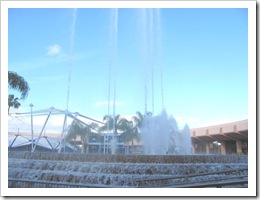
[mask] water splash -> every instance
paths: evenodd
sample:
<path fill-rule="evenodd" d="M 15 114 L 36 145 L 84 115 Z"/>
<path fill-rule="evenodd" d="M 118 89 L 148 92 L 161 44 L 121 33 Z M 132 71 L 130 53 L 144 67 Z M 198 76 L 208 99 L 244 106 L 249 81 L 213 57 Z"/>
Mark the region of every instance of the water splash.
<path fill-rule="evenodd" d="M 114 154 L 112 155 L 116 154 L 117 142 L 117 141 L 116 137 L 113 137 L 110 142 L 111 152 L 111 154 Z"/>
<path fill-rule="evenodd" d="M 192 151 L 192 143 L 190 135 L 189 125 L 188 127 L 187 123 L 184 127 L 183 131 L 182 132 L 182 154 L 190 154 Z"/>
<path fill-rule="evenodd" d="M 163 76 L 162 53 L 161 28 L 161 22 L 160 9 L 142 9 L 142 20 L 143 48 L 144 70 L 144 85 L 145 107 L 145 113 L 144 126 L 141 128 L 142 140 L 144 144 L 144 153 L 147 154 L 191 154 L 191 140 L 189 134 L 189 129 L 187 125 L 183 131 L 185 132 L 179 131 L 176 120 L 172 117 L 168 117 L 164 107 L 164 99 Z M 154 58 L 157 58 L 158 62 L 158 67 L 160 75 L 161 91 L 161 98 L 162 110 L 161 114 L 155 116 L 154 113 L 154 66 L 155 62 Z M 152 111 L 153 116 L 148 114 L 148 91 L 147 87 L 148 83 L 148 78 L 151 79 Z M 157 47 L 155 53 L 154 48 L 154 42 L 156 42 Z M 148 64 L 150 65 L 148 68 Z"/>
<path fill-rule="evenodd" d="M 192 148 L 191 139 L 189 133 L 189 128 L 186 124 L 183 131 L 179 131 L 176 120 L 172 117 L 169 117 L 164 109 L 159 115 L 155 116 L 151 116 L 147 115 L 144 119 L 144 124 L 141 130 L 141 135 L 144 146 L 144 153 L 150 155 L 154 155 L 177 154 L 192 154 Z"/>

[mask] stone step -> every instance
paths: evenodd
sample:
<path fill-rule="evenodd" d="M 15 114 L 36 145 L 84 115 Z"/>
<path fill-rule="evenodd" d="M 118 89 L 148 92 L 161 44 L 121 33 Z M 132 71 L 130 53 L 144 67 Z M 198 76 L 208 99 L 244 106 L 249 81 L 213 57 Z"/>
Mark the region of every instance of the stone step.
<path fill-rule="evenodd" d="M 25 152 L 9 151 L 8 156 L 9 158 L 28 159 L 46 160 L 67 161 L 93 162 L 118 163 L 118 162 L 123 163 L 172 163 L 170 164 L 177 163 L 197 163 L 195 164 L 202 163 L 246 163 L 247 165 L 248 160 L 248 156 L 243 155 L 110 155 L 88 154 L 71 154 L 67 153 L 60 154 L 56 153 L 36 152 L 33 153 L 29 152 Z"/>
<path fill-rule="evenodd" d="M 177 177 L 192 174 L 196 174 L 243 168 L 247 167 L 247 157 L 229 156 L 225 157 L 221 156 L 217 156 L 213 159 L 209 156 L 151 156 L 141 155 L 135 156 L 123 155 L 85 155 L 48 153 L 10 152 L 8 162 L 8 174 L 10 185 L 16 185 L 16 187 L 24 185 L 35 185 L 44 187 L 43 180 L 48 186 L 51 183 L 64 183 L 61 187 L 66 186 L 78 184 L 83 184 L 91 186 L 122 187 L 136 187 L 138 184 L 138 180 L 149 179 L 161 179 L 175 176 Z M 195 183 L 201 181 L 232 178 L 238 175 L 235 173 L 226 173 L 224 174 L 214 174 L 207 176 L 202 176 L 189 178 L 189 183 Z M 166 185 L 177 184 L 182 184 L 188 181 L 184 178 L 178 178 L 173 180 L 169 179 L 164 181 Z M 241 175 L 247 177 L 247 171 L 243 171 Z M 20 184 L 13 184 L 16 180 L 22 180 Z M 41 183 L 38 185 L 37 181 Z"/>
<path fill-rule="evenodd" d="M 201 173 L 219 171 L 229 169 L 234 169 L 248 166 L 245 164 L 198 164 L 148 164 L 140 163 L 136 164 L 128 163 L 100 163 L 96 162 L 92 163 L 86 162 L 72 162 L 64 161 L 60 162 L 54 161 L 15 159 L 10 158 L 8 162 L 9 168 L 13 168 L 33 169 L 38 170 L 61 171 L 71 172 L 90 173 L 115 174 L 124 174 L 147 175 L 182 175 L 196 173 Z"/>

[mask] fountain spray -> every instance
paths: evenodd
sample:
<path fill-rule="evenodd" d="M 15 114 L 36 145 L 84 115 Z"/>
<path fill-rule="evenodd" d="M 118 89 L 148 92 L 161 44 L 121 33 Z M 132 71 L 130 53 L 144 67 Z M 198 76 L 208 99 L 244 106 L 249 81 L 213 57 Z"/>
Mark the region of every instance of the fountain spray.
<path fill-rule="evenodd" d="M 147 66 L 147 26 L 146 28 L 147 20 L 147 15 L 146 10 L 144 7 L 141 11 L 142 19 L 142 27 L 143 27 L 142 31 L 143 49 L 143 57 L 144 75 L 144 107 L 145 107 L 144 111 L 145 115 L 148 113 L 147 106 L 147 92 L 148 94 L 147 87 L 147 71 L 148 73 Z"/>
<path fill-rule="evenodd" d="M 72 64 L 73 54 L 74 45 L 75 35 L 75 28 L 77 16 L 77 8 L 75 8 L 73 9 L 72 18 L 71 30 L 70 41 L 70 50 L 68 58 L 68 84 L 67 95 L 66 112 L 68 112 L 69 102 L 70 93 L 71 77 Z M 65 116 L 62 131 L 62 142 L 64 146 L 66 143 L 65 134 L 67 127 L 67 113 L 65 113 Z M 59 152 L 60 153 L 61 151 L 61 146 Z M 64 150 L 65 152 L 65 147 Z"/>
<path fill-rule="evenodd" d="M 115 118 L 115 113 L 116 107 L 115 109 L 116 95 L 116 70 L 117 50 L 117 43 L 118 23 L 118 9 L 116 8 L 111 10 L 110 27 L 110 54 L 109 61 L 108 88 L 108 116 L 110 116 L 110 105 L 111 87 L 112 77 L 113 79 L 113 128 L 112 126 L 113 132 L 113 137 L 112 141 L 114 142 L 115 140 L 115 136 L 114 138 L 115 132 L 115 123 L 116 125 Z M 115 153 L 114 146 L 111 150 L 112 153 L 114 154 Z M 109 124 L 107 124 L 107 132 L 109 132 L 110 126 L 109 128 Z M 112 148 L 112 143 L 111 146 Z M 104 152 L 105 154 L 105 149 Z"/>
<path fill-rule="evenodd" d="M 68 109 L 70 93 L 71 74 L 72 66 L 73 51 L 74 47 L 75 33 L 75 29 L 77 14 L 77 9 L 75 8 L 74 7 L 73 12 L 71 28 L 70 45 L 69 59 L 68 72 L 69 70 L 68 77 L 68 82 L 67 99 L 67 107 L 66 107 L 68 111 Z"/>
<path fill-rule="evenodd" d="M 112 10 L 114 10 L 114 22 L 113 26 L 114 30 L 114 63 L 114 90 L 113 107 L 113 137 L 111 146 L 111 150 L 112 154 L 114 154 L 116 153 L 116 149 L 117 141 L 115 136 L 116 132 L 116 122 L 115 118 L 116 106 L 115 104 L 116 100 L 116 74 L 117 68 L 116 70 L 117 53 L 117 41 L 118 35 L 117 37 L 118 29 L 118 9 L 116 8 Z"/>
<path fill-rule="evenodd" d="M 162 111 L 164 108 L 164 96 L 163 79 L 163 73 L 162 56 L 162 52 L 161 31 L 161 22 L 160 9 L 158 8 L 157 7 L 156 12 L 157 25 L 158 39 L 158 50 L 159 58 L 160 72 L 161 88 L 161 95 Z"/>
<path fill-rule="evenodd" d="M 154 18 L 153 9 L 149 9 L 150 13 L 149 11 L 150 22 L 149 25 L 150 41 L 150 58 L 149 58 L 151 61 L 151 79 L 152 89 L 151 87 L 152 91 L 152 113 L 154 113 L 154 45 L 153 43 L 154 39 L 154 35 L 153 18 Z"/>

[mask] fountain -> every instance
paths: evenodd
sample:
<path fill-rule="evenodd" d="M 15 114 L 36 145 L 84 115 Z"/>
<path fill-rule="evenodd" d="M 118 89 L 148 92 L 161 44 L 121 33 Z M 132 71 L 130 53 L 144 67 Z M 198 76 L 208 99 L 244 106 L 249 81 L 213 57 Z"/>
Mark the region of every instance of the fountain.
<path fill-rule="evenodd" d="M 110 51 L 109 62 L 108 81 L 108 114 L 106 115 L 110 116 L 110 103 L 111 83 L 111 78 L 114 78 L 113 79 L 114 87 L 113 94 L 114 92 L 113 99 L 113 137 L 110 144 L 112 154 L 115 154 L 116 152 L 117 141 L 115 137 L 115 126 L 116 122 L 115 121 L 116 109 L 115 105 L 116 97 L 116 63 L 115 65 L 117 58 L 117 42 L 118 22 L 118 10 L 116 7 L 115 9 L 111 9 L 110 29 Z M 107 132 L 109 132 L 109 125 L 107 125 Z M 114 76 L 112 77 L 110 76 L 112 75 Z"/>
<path fill-rule="evenodd" d="M 50 188 L 50 183 L 79 184 L 83 187 L 87 185 L 90 187 L 137 187 L 137 180 L 151 178 L 166 178 L 181 175 L 186 175 L 194 173 L 201 173 L 214 172 L 222 170 L 243 168 L 248 166 L 247 156 L 240 156 L 230 155 L 226 156 L 220 155 L 191 155 L 191 140 L 188 126 L 186 125 L 183 130 L 179 131 L 176 120 L 172 116 L 168 116 L 164 107 L 164 100 L 162 68 L 160 65 L 162 106 L 162 112 L 158 115 L 147 115 L 147 105 L 148 95 L 147 91 L 148 71 L 146 35 L 147 31 L 144 30 L 145 76 L 145 115 L 141 132 L 142 138 L 144 145 L 144 155 L 115 155 L 116 146 L 117 142 L 115 137 L 111 141 L 111 151 L 112 155 L 71 154 L 67 153 L 19 152 L 8 152 L 8 169 L 9 187 L 46 187 L 46 185 L 39 185 L 39 181 L 46 182 Z M 108 116 L 110 113 L 110 96 L 111 72 L 114 72 L 111 63 L 115 60 L 116 52 L 117 19 L 118 11 L 114 9 L 112 19 L 113 19 L 112 48 L 112 53 L 109 67 L 108 100 Z M 159 27 L 159 10 L 156 10 L 156 18 L 158 22 L 157 26 L 150 21 L 151 40 L 154 34 L 151 32 L 154 27 Z M 70 84 L 71 64 L 69 70 L 67 105 L 68 110 Z M 114 76 L 114 100 L 113 114 L 115 119 L 115 94 L 116 96 L 115 73 Z M 147 26 L 146 9 L 142 10 L 144 26 Z M 76 10 L 74 10 L 74 17 L 72 29 L 74 30 L 76 17 Z M 73 46 L 74 31 L 72 31 L 71 46 L 71 54 Z M 154 109 L 154 91 L 152 91 L 152 111 Z M 159 60 L 161 60 L 161 45 L 159 41 Z M 154 12 L 151 11 L 149 20 L 153 20 L 153 16 Z M 154 51 L 154 45 L 150 39 L 152 48 L 151 55 Z M 74 120 L 80 114 L 75 112 L 76 116 L 71 115 Z M 193 178 L 192 183 L 198 182 L 198 178 Z M 152 90 L 154 82 L 152 70 Z M 169 184 L 180 184 L 173 181 Z M 70 116 L 66 109 L 65 114 Z M 154 63 L 152 63 L 151 67 L 155 67 Z M 38 185 L 32 185 L 38 181 Z M 158 31 L 159 37 L 160 40 L 160 31 Z M 247 172 L 243 173 L 246 177 Z"/>
<path fill-rule="evenodd" d="M 181 176 L 196 173 L 203 173 L 214 172 L 224 170 L 247 168 L 247 156 L 227 155 L 229 156 L 217 155 L 132 155 L 93 155 L 89 154 L 47 153 L 37 152 L 33 153 L 29 152 L 15 152 L 13 151 L 8 153 L 8 176 L 10 180 L 9 187 L 46 187 L 46 185 L 37 185 L 39 182 L 48 184 L 48 187 L 60 187 L 64 186 L 77 187 L 72 184 L 77 184 L 81 187 L 112 187 L 116 188 L 125 187 L 137 187 L 137 181 L 141 179 L 158 178 L 166 178 L 176 176 Z M 214 177 L 206 176 L 199 178 L 194 178 L 190 181 L 195 182 L 201 179 L 206 179 L 233 176 L 232 174 L 224 174 L 223 176 L 219 175 Z M 169 184 L 180 184 L 183 180 L 173 181 Z M 242 175 L 247 176 L 247 172 L 243 172 Z"/>
<path fill-rule="evenodd" d="M 189 127 L 186 125 L 184 129 L 180 132 L 178 129 L 176 120 L 172 117 L 168 117 L 168 116 L 164 107 L 163 75 L 162 58 L 161 39 L 160 16 L 160 9 L 141 9 L 142 19 L 143 35 L 144 71 L 144 101 L 145 113 L 143 125 L 141 128 L 141 134 L 142 142 L 144 145 L 144 154 L 153 154 L 157 155 L 174 154 L 191 154 L 191 139 L 189 135 Z M 148 112 L 148 87 L 147 87 L 149 78 L 151 79 L 151 96 L 152 112 L 154 115 L 154 92 L 154 73 L 156 64 L 158 66 L 160 75 L 161 93 L 161 98 L 162 112 L 158 115 L 152 116 L 147 114 Z M 150 75 L 151 77 L 147 77 Z"/>
<path fill-rule="evenodd" d="M 144 146 L 144 153 L 147 154 L 154 155 L 177 154 L 191 154 L 192 152 L 191 138 L 190 137 L 188 124 L 184 127 L 183 131 L 179 131 L 178 129 L 176 120 L 172 117 L 168 117 L 166 112 L 167 111 L 163 110 L 160 115 L 155 116 L 151 116 L 147 115 L 144 119 L 144 124 L 141 130 L 141 135 Z"/>
<path fill-rule="evenodd" d="M 117 141 L 116 137 L 113 137 L 110 142 L 111 152 L 113 155 L 116 154 L 117 145 Z"/>

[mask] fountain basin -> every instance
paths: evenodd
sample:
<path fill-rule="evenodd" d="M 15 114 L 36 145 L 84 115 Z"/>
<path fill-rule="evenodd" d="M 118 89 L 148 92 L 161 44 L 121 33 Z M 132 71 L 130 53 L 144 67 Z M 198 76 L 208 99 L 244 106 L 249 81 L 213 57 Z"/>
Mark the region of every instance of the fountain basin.
<path fill-rule="evenodd" d="M 73 154 L 41 153 L 17 152 L 9 152 L 8 169 L 9 178 L 16 179 L 54 182 L 82 184 L 90 184 L 99 187 L 105 186 L 114 187 L 134 187 L 138 186 L 136 181 L 141 179 L 162 178 L 186 175 L 197 173 L 202 173 L 213 172 L 230 169 L 237 169 L 247 167 L 247 156 L 229 156 L 211 155 L 177 156 L 129 155 L 93 155 Z M 220 175 L 211 175 L 205 178 L 220 178 Z M 191 180 L 195 182 L 206 177 L 196 177 Z M 181 180 L 173 180 L 169 183 L 174 184 Z M 246 177 L 248 172 L 243 172 Z"/>

